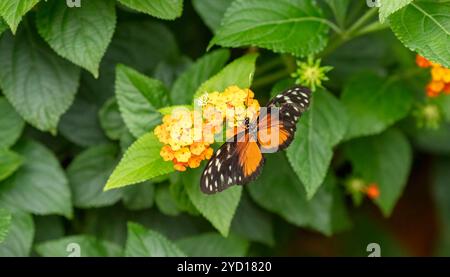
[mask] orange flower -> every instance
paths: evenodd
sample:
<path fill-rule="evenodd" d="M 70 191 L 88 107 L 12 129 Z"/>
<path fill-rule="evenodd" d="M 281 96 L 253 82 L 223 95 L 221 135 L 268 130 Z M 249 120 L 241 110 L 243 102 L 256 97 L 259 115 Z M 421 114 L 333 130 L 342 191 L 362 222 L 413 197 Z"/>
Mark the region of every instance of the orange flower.
<path fill-rule="evenodd" d="M 445 86 L 445 83 L 441 81 L 432 81 L 427 85 L 426 90 L 428 97 L 435 97 L 439 96 L 440 92 L 442 92 Z"/>
<path fill-rule="evenodd" d="M 446 83 L 443 89 L 443 92 L 448 95 L 450 94 L 450 82 L 448 83 Z"/>
<path fill-rule="evenodd" d="M 202 96 L 201 103 L 197 101 L 201 107 L 201 110 L 190 110 L 186 108 L 175 109 L 170 115 L 165 115 L 160 125 L 155 128 L 154 133 L 160 142 L 164 144 L 160 152 L 161 157 L 166 161 L 172 161 L 176 171 L 185 171 L 187 167 L 194 168 L 199 167 L 202 160 L 209 159 L 213 156 L 213 149 L 209 146 L 214 143 L 219 134 L 223 131 L 224 123 L 231 117 L 233 123 L 230 127 L 234 127 L 241 123 L 246 116 L 254 118 L 259 111 L 259 104 L 257 100 L 253 99 L 254 93 L 248 89 L 242 89 L 236 86 L 230 86 L 222 92 L 216 92 L 206 93 Z M 230 110 L 234 111 L 230 115 L 226 114 Z M 237 110 L 241 112 L 236 113 Z"/>
<path fill-rule="evenodd" d="M 416 63 L 419 67 L 426 68 L 431 66 L 431 62 L 427 60 L 427 59 L 422 56 L 418 55 L 416 55 Z"/>
<path fill-rule="evenodd" d="M 367 196 L 371 199 L 377 199 L 380 195 L 380 191 L 378 185 L 375 183 L 371 183 L 365 188 L 365 192 Z"/>

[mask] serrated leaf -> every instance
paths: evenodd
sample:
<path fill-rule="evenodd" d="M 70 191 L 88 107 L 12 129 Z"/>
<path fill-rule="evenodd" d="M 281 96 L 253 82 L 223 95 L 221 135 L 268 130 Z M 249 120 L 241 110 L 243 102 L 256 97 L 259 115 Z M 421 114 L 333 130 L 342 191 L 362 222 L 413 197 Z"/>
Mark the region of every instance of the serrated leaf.
<path fill-rule="evenodd" d="M 126 6 L 130 8 L 150 15 L 161 19 L 172 20 L 176 18 L 181 16 L 183 9 L 183 0 L 119 0 L 119 2 Z"/>
<path fill-rule="evenodd" d="M 348 228 L 351 224 L 345 206 L 343 196 L 340 191 L 334 178 L 328 177 L 312 199 L 308 200 L 305 188 L 295 175 L 283 153 L 277 153 L 267 157 L 263 172 L 259 178 L 254 183 L 248 186 L 252 198 L 261 206 L 279 215 L 289 222 L 298 226 L 310 228 L 318 231 L 324 234 L 329 235 L 339 232 Z"/>
<path fill-rule="evenodd" d="M 245 256 L 248 250 L 249 245 L 248 241 L 233 235 L 228 236 L 230 237 L 225 238 L 219 234 L 215 233 L 205 233 L 200 235 L 199 235 L 182 239 L 177 241 L 176 243 L 180 248 L 185 253 L 190 257 L 241 257 Z"/>
<path fill-rule="evenodd" d="M 0 209 L 0 246 L 8 234 L 11 224 L 11 220 L 12 216 L 10 212 L 8 210 L 4 209 Z"/>
<path fill-rule="evenodd" d="M 236 47 L 252 45 L 268 49 L 280 53 L 288 53 L 298 56 L 304 56 L 316 53 L 323 49 L 327 42 L 328 27 L 320 9 L 312 0 L 281 0 L 277 1 L 265 0 L 235 0 L 227 10 L 219 28 L 209 46 L 216 44 L 227 47 Z"/>
<path fill-rule="evenodd" d="M 244 194 L 241 200 L 233 220 L 231 228 L 232 232 L 233 233 L 238 235 L 249 240 L 258 242 L 263 243 L 269 246 L 274 246 L 275 242 L 273 226 L 271 215 L 266 212 L 256 205 L 248 196 Z"/>
<path fill-rule="evenodd" d="M 126 244 L 125 255 L 128 257 L 184 257 L 186 256 L 177 246 L 162 235 L 154 231 L 146 229 L 140 225 L 133 223 L 128 223 L 128 236 Z"/>
<path fill-rule="evenodd" d="M 347 114 L 341 103 L 331 94 L 322 89 L 313 94 L 311 105 L 308 111 L 302 117 L 297 124 L 296 137 L 286 151 L 288 159 L 294 170 L 305 187 L 309 199 L 312 198 L 325 179 L 333 154 L 333 147 L 341 141 L 346 131 L 349 122 Z"/>
<path fill-rule="evenodd" d="M 5 95 L 18 113 L 29 123 L 40 130 L 55 133 L 60 117 L 69 107 L 74 100 L 74 96 L 77 90 L 79 77 L 79 69 L 73 65 L 53 53 L 51 49 L 28 28 L 21 28 L 14 39 L 11 34 L 3 34 L 0 44 L 0 65 L 2 69 L 0 72 L 0 85 Z"/>
<path fill-rule="evenodd" d="M 228 50 L 218 50 L 207 54 L 199 59 L 186 70 L 175 82 L 171 90 L 171 99 L 173 104 L 187 104 L 192 103 L 192 98 L 198 87 L 210 77 L 219 72 L 223 67 L 229 58 L 230 54 Z"/>
<path fill-rule="evenodd" d="M 450 39 L 450 18 L 447 16 L 450 12 L 450 2 L 414 1 L 389 17 L 389 23 L 391 28 L 395 34 L 405 46 L 432 61 L 439 63 L 445 67 L 450 68 L 450 50 L 448 47 L 448 42 Z"/>
<path fill-rule="evenodd" d="M 86 99 L 80 92 L 72 105 L 66 113 L 62 116 L 58 126 L 58 129 L 62 135 L 70 141 L 80 146 L 87 147 L 104 143 L 108 141 L 101 128 L 98 118 L 99 105 L 90 99 Z"/>
<path fill-rule="evenodd" d="M 202 95 L 206 92 L 222 91 L 226 88 L 232 85 L 235 85 L 241 88 L 249 88 L 252 82 L 254 74 L 255 68 L 255 64 L 258 54 L 248 54 L 235 60 L 226 66 L 218 73 L 206 81 L 199 87 L 194 95 L 194 99 Z"/>
<path fill-rule="evenodd" d="M 384 23 L 387 18 L 392 14 L 409 4 L 414 0 L 394 0 L 396 1 L 388 0 L 379 0 L 379 6 L 380 4 L 379 11 L 379 18 L 381 23 Z"/>
<path fill-rule="evenodd" d="M 33 219 L 31 215 L 27 213 L 17 211 L 12 213 L 11 223 L 9 231 L 4 241 L 0 245 L 0 257 L 24 257 L 29 256 L 30 253 L 34 235 L 34 226 Z"/>
<path fill-rule="evenodd" d="M 147 181 L 140 184 L 135 185 L 131 187 L 127 187 L 123 189 L 123 202 L 125 207 L 130 210 L 141 210 L 151 208 L 153 205 L 155 197 L 155 190 L 154 185 L 151 181 Z"/>
<path fill-rule="evenodd" d="M 88 235 L 76 235 L 74 236 L 70 236 L 37 244 L 35 249 L 38 254 L 43 257 L 121 257 L 123 252 L 120 246 L 110 242 L 98 239 Z"/>
<path fill-rule="evenodd" d="M 11 29 L 13 33 L 15 33 L 19 24 L 21 21 L 23 16 L 35 6 L 40 0 L 2 0 L 0 3 L 0 15 L 7 23 Z"/>
<path fill-rule="evenodd" d="M 22 210 L 40 215 L 56 214 L 65 216 L 69 218 L 72 216 L 71 195 L 67 179 L 58 161 L 52 152 L 39 143 L 32 141 L 25 141 L 18 144 L 14 149 L 18 153 L 23 157 L 23 166 L 13 175 L 4 181 L 0 187 L 0 205 Z"/>
<path fill-rule="evenodd" d="M 153 133 L 148 133 L 141 137 L 128 148 L 120 162 L 113 172 L 105 186 L 105 190 L 113 189 L 146 181 L 158 176 L 166 174 L 174 171 L 172 162 L 165 162 L 159 154 L 161 149 L 162 145 Z"/>
<path fill-rule="evenodd" d="M 400 82 L 392 80 L 384 80 L 376 75 L 368 72 L 362 74 L 358 74 L 348 82 L 344 89 L 341 99 L 346 109 L 351 120 L 345 136 L 347 140 L 352 138 L 376 134 L 382 132 L 397 121 L 407 116 L 411 108 L 413 102 L 414 96 L 412 92 L 403 86 Z"/>
<path fill-rule="evenodd" d="M 361 177 L 367 182 L 374 182 L 379 186 L 380 196 L 374 201 L 378 205 L 385 216 L 389 216 L 402 193 L 407 181 L 410 172 L 412 161 L 412 152 L 410 144 L 404 135 L 400 132 L 396 130 L 389 130 L 379 135 L 353 140 L 346 146 L 345 151 L 346 155 L 351 162 L 354 174 Z"/>
<path fill-rule="evenodd" d="M 118 65 L 116 71 L 116 96 L 121 114 L 124 121 L 129 130 L 135 137 L 139 137 L 153 129 L 161 120 L 161 115 L 157 109 L 169 105 L 169 98 L 168 91 L 160 81 L 148 77 L 130 68 L 123 65 Z"/>
<path fill-rule="evenodd" d="M 119 21 L 111 43 L 104 58 L 102 59 L 99 79 L 95 79 L 91 74 L 86 74 L 87 76 L 84 81 L 93 93 L 91 94 L 99 94 L 106 95 L 105 100 L 114 95 L 115 73 L 117 64 L 124 64 L 131 67 L 140 72 L 149 76 L 154 73 L 155 68 L 160 62 L 180 55 L 175 38 L 170 30 L 164 25 L 154 21 L 138 20 L 126 21 Z"/>
<path fill-rule="evenodd" d="M 8 102 L 4 97 L 0 97 L 0 148 L 8 148 L 15 144 L 15 143 L 20 136 L 23 130 L 25 124 L 22 118 L 18 115 L 14 109 Z"/>
<path fill-rule="evenodd" d="M 113 145 L 98 145 L 90 148 L 82 152 L 72 161 L 67 170 L 67 174 L 72 193 L 73 202 L 75 207 L 82 208 L 88 208 L 108 206 L 117 202 L 122 196 L 122 191 L 118 190 L 103 192 L 103 187 L 117 163 L 116 155 L 117 153 L 117 148 Z"/>
<path fill-rule="evenodd" d="M 17 170 L 22 164 L 22 157 L 13 151 L 2 148 L 0 148 L 0 181 L 1 181 L 7 178 Z"/>
<path fill-rule="evenodd" d="M 227 237 L 229 232 L 232 220 L 239 203 L 242 191 L 242 186 L 234 186 L 220 193 L 212 195 L 207 195 L 201 192 L 200 187 L 200 177 L 203 170 L 197 169 L 186 173 L 186 176 L 182 179 L 189 197 L 196 209 L 220 232 L 222 236 Z"/>
<path fill-rule="evenodd" d="M 119 140 L 122 135 L 126 130 L 126 127 L 120 114 L 119 107 L 117 102 L 115 98 L 110 98 L 102 107 L 99 112 L 100 123 L 103 129 L 108 137 L 113 140 Z"/>
<path fill-rule="evenodd" d="M 51 1 L 42 5 L 37 14 L 37 26 L 40 34 L 52 48 L 56 52 L 63 57 L 91 72 L 97 78 L 99 74 L 99 64 L 112 38 L 116 24 L 115 5 L 115 0 L 105 0 L 101 1 L 87 1 L 83 3 L 82 8 L 68 8 L 65 1 Z"/>
<path fill-rule="evenodd" d="M 214 32 L 220 27 L 220 24 L 224 14 L 232 2 L 233 1 L 227 0 L 216 0 L 212 1 L 208 0 L 193 0 L 192 3 L 194 8 L 208 27 Z"/>
<path fill-rule="evenodd" d="M 174 81 L 192 64 L 192 60 L 188 57 L 183 55 L 169 58 L 158 63 L 156 67 L 153 75 L 155 79 L 160 80 L 167 88 L 171 88 Z"/>

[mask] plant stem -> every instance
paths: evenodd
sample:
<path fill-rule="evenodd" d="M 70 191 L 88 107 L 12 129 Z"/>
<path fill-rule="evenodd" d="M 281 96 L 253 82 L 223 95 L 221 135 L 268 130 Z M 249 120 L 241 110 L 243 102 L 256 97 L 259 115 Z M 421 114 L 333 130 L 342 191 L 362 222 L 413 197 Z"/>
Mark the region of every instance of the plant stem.
<path fill-rule="evenodd" d="M 283 65 L 284 61 L 283 60 L 280 56 L 277 56 L 277 57 L 263 64 L 257 68 L 256 75 L 261 75 L 275 68 L 280 65 Z"/>
<path fill-rule="evenodd" d="M 278 71 L 271 74 L 266 75 L 261 77 L 257 79 L 253 82 L 253 86 L 254 88 L 261 87 L 266 86 L 264 85 L 270 84 L 281 79 L 285 77 L 289 77 L 290 73 L 287 69 L 283 69 L 283 70 Z"/>
<path fill-rule="evenodd" d="M 335 38 L 331 40 L 328 46 L 320 53 L 319 57 L 324 57 L 328 55 L 340 46 L 353 38 L 358 35 L 361 27 L 369 20 L 375 15 L 376 15 L 377 9 L 371 8 L 346 30 L 339 35 L 335 36 Z M 379 30 L 372 27 L 372 30 L 365 30 L 365 29 L 375 23 L 373 23 L 361 29 L 366 31 L 364 32 L 367 33 L 370 31 L 374 31 Z"/>

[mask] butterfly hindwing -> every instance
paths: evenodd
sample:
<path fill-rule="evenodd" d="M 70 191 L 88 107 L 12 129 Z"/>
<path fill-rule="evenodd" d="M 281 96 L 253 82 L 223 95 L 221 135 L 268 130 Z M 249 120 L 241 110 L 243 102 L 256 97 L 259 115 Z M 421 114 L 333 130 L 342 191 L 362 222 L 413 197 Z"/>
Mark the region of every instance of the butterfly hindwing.
<path fill-rule="evenodd" d="M 223 144 L 209 161 L 206 166 L 201 177 L 201 191 L 207 194 L 211 194 L 222 191 L 233 185 L 243 185 L 255 179 L 260 174 L 264 161 L 262 154 L 256 141 L 250 141 L 248 138 L 248 134 L 245 134 L 245 139 L 237 141 L 237 136 Z"/>
<path fill-rule="evenodd" d="M 290 145 L 294 137 L 296 129 L 296 125 L 299 119 L 309 106 L 311 93 L 309 89 L 305 87 L 296 86 L 282 92 L 270 100 L 267 106 L 267 109 L 264 114 L 260 114 L 260 118 L 258 120 L 258 138 L 262 152 L 276 152 L 284 149 Z"/>

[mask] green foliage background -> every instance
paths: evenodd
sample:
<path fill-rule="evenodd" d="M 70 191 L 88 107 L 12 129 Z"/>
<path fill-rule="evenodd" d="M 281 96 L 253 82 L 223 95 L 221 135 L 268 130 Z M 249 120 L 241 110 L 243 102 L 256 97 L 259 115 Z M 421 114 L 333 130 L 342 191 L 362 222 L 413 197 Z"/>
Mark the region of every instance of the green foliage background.
<path fill-rule="evenodd" d="M 450 255 L 450 159 L 450 95 L 431 100 L 425 99 L 424 88 L 429 77 L 429 71 L 418 68 L 413 61 L 417 53 L 450 69 L 450 0 L 379 0 L 380 8 L 370 8 L 361 0 L 91 0 L 81 0 L 81 8 L 68 8 L 63 0 L 1 0 L 0 9 L 0 256 L 67 256 L 71 254 L 67 246 L 74 242 L 81 246 L 81 256 L 231 256 L 276 255 L 367 255 L 366 244 L 376 242 L 382 246 L 382 255 Z M 312 105 L 298 124 L 296 138 L 286 151 L 269 155 L 261 176 L 249 186 L 233 188 L 212 196 L 203 195 L 199 188 L 200 169 L 179 173 L 159 156 L 161 145 L 151 131 L 175 105 L 191 105 L 194 97 L 210 90 L 221 90 L 230 85 L 253 88 L 261 104 L 294 82 L 289 76 L 296 68 L 295 59 L 305 59 L 309 54 L 334 67 L 324 88 L 314 93 Z M 443 119 L 438 129 L 418 128 L 412 113 L 426 102 L 439 107 Z M 373 201 L 350 193 L 345 185 L 351 176 L 379 184 L 381 196 Z M 406 239 L 392 221 L 409 226 L 429 247 L 425 252 Z M 432 218 L 437 230 L 420 232 L 413 227 L 430 223 L 423 218 Z M 418 195 L 412 204 L 397 208 L 399 199 L 408 199 L 408 195 Z"/>

